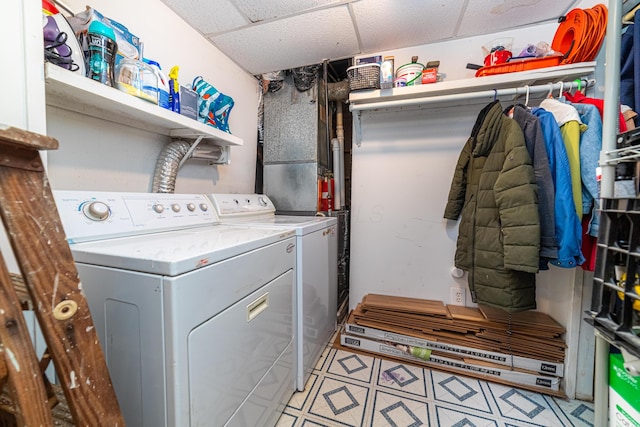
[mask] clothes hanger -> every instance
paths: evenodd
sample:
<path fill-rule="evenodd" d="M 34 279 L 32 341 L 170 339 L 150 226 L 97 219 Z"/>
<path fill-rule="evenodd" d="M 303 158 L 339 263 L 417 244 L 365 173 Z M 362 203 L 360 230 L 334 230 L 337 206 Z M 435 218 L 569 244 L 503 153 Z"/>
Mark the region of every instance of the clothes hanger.
<path fill-rule="evenodd" d="M 562 81 L 560 81 L 560 85 L 559 90 L 558 99 L 562 98 L 564 91 L 564 82 Z"/>
<path fill-rule="evenodd" d="M 565 82 L 561 81 L 559 83 L 559 91 L 557 99 L 560 102 L 566 102 L 566 98 L 564 95 L 564 83 Z"/>
<path fill-rule="evenodd" d="M 529 85 L 525 85 L 526 92 L 525 99 L 525 104 L 524 104 L 527 109 L 529 108 L 528 102 L 529 104 L 530 90 Z"/>
<path fill-rule="evenodd" d="M 546 98 L 551 99 L 553 99 L 553 87 L 552 83 L 550 83 L 548 84 L 549 88 L 549 92 L 547 94 Z"/>

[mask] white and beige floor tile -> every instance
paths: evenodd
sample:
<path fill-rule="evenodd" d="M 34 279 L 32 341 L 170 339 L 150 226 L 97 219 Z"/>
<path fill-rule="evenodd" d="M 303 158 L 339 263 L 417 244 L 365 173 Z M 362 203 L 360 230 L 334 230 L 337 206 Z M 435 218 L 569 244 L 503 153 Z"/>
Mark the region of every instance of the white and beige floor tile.
<path fill-rule="evenodd" d="M 593 427 L 593 405 L 587 402 L 567 400 L 453 374 L 337 349 L 328 346 L 316 366 L 303 392 L 298 392 L 293 395 L 276 427 L 464 427 L 527 427 L 550 426 Z"/>

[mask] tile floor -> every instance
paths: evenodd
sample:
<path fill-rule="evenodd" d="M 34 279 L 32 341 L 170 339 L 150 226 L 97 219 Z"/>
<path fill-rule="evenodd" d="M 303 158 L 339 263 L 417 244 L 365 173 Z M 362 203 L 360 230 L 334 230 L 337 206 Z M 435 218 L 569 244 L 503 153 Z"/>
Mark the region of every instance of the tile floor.
<path fill-rule="evenodd" d="M 565 400 L 480 380 L 350 352 L 333 348 L 329 345 L 314 370 L 304 392 L 294 393 L 276 427 L 337 427 L 342 426 L 365 427 L 406 427 L 410 426 L 449 427 L 498 426 L 502 427 L 569 426 L 593 426 L 593 404 L 586 402 Z"/>

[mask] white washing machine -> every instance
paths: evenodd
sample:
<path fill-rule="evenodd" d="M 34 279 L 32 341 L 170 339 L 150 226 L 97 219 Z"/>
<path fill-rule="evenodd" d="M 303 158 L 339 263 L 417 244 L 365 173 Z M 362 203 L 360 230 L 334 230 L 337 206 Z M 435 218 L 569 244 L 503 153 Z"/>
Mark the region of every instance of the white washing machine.
<path fill-rule="evenodd" d="M 295 229 L 297 244 L 297 262 L 296 267 L 294 339 L 295 355 L 294 377 L 297 389 L 302 391 L 318 359 L 337 327 L 337 254 L 338 250 L 337 219 L 332 217 L 275 215 L 276 208 L 266 195 L 256 194 L 210 194 L 218 215 L 223 224 L 249 225 L 257 227 L 271 227 L 277 229 Z"/>
<path fill-rule="evenodd" d="M 274 426 L 294 390 L 292 373 L 293 359 L 292 322 L 296 256 L 295 230 L 220 225 L 213 205 L 205 195 L 56 191 L 54 196 L 101 342 L 115 391 L 128 426 Z"/>

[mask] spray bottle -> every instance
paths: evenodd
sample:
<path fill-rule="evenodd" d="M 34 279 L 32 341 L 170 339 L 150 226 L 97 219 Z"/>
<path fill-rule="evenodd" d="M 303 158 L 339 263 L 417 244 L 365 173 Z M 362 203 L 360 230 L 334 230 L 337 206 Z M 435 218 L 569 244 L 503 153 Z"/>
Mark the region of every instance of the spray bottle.
<path fill-rule="evenodd" d="M 170 69 L 169 76 L 169 99 L 170 109 L 175 112 L 180 113 L 180 87 L 178 82 L 178 78 L 179 66 L 175 66 Z"/>

